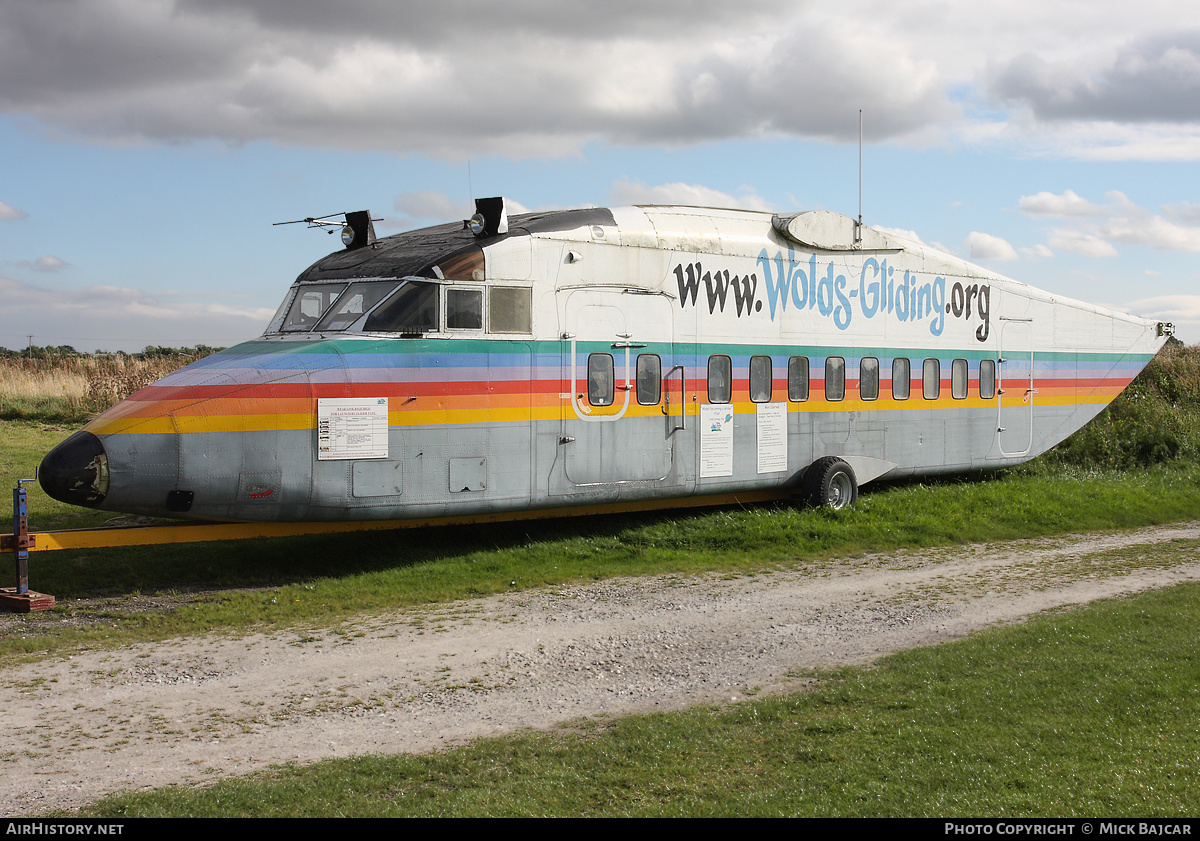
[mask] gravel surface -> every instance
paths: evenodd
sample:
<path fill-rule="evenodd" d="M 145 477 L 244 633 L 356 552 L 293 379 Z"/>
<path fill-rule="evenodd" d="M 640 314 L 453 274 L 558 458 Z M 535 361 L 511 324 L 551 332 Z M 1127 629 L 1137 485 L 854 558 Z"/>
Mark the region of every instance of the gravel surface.
<path fill-rule="evenodd" d="M 819 570 L 755 575 L 626 579 L 540 590 L 369 617 L 337 629 L 295 630 L 267 635 L 198 637 L 81 654 L 0 671 L 0 705 L 6 712 L 0 748 L 4 771 L 0 794 L 9 814 L 31 815 L 54 808 L 79 807 L 113 791 L 205 782 L 290 761 L 301 762 L 373 752 L 423 752 L 519 728 L 546 728 L 581 717 L 676 709 L 699 703 L 735 703 L 752 695 L 801 689 L 803 670 L 869 662 L 897 650 L 961 637 L 976 629 L 1017 620 L 1043 610 L 1200 579 L 1200 522 L 1121 533 L 1085 535 L 832 560 Z"/>

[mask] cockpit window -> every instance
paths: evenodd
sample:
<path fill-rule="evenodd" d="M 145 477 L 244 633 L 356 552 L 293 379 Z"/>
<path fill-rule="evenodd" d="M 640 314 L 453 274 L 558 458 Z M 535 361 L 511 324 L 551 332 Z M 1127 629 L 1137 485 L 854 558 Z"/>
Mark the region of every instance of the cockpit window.
<path fill-rule="evenodd" d="M 392 297 L 374 310 L 367 318 L 363 328 L 367 332 L 386 332 L 413 333 L 437 331 L 439 326 L 438 301 L 438 284 L 407 280 Z"/>
<path fill-rule="evenodd" d="M 357 282 L 350 285 L 316 327 L 314 332 L 335 331 L 345 330 L 384 298 L 397 287 L 398 281 L 382 281 Z"/>
<path fill-rule="evenodd" d="M 288 292 L 269 322 L 264 334 L 271 334 L 279 332 L 292 302 L 296 286 L 288 289 Z"/>
<path fill-rule="evenodd" d="M 446 325 L 448 329 L 468 329 L 481 330 L 483 326 L 483 291 L 479 289 L 463 289 L 449 288 L 446 294 Z"/>
<path fill-rule="evenodd" d="M 283 325 L 280 329 L 285 332 L 309 331 L 346 287 L 344 282 L 334 284 L 318 284 L 300 287 Z"/>

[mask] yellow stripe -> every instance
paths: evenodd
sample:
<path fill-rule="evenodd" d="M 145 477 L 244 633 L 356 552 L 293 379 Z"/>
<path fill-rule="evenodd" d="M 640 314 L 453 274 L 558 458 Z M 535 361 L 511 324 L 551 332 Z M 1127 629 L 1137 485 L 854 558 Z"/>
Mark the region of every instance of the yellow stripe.
<path fill-rule="evenodd" d="M 86 426 L 87 431 L 100 435 L 134 434 L 196 433 L 240 431 L 261 431 L 295 429 L 305 430 L 314 428 L 314 419 L 311 413 L 298 414 L 230 415 L 140 418 L 99 418 Z"/>

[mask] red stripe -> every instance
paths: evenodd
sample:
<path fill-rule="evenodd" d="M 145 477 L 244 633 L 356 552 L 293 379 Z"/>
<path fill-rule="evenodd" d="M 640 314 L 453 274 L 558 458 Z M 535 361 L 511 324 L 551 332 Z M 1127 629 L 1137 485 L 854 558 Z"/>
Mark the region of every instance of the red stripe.
<path fill-rule="evenodd" d="M 137 401 L 189 400 L 224 398 L 278 398 L 404 396 L 433 396 L 466 395 L 486 393 L 503 394 L 518 394 L 551 392 L 558 393 L 560 383 L 554 380 L 532 381 L 512 381 L 420 383 L 402 382 L 319 383 L 315 384 L 291 383 L 249 385 L 177 386 L 149 386 L 128 398 Z"/>
<path fill-rule="evenodd" d="M 148 386 L 127 399 L 137 402 L 172 401 L 188 401 L 221 398 L 252 399 L 278 399 L 324 397 L 368 397 L 389 396 L 410 397 L 490 394 L 531 394 L 540 395 L 570 392 L 569 380 L 518 381 L 391 382 L 319 383 L 273 383 L 250 385 Z M 1073 378 L 1037 377 L 1033 386 L 1059 389 L 1072 388 L 1085 392 L 1097 389 L 1124 389 L 1133 377 L 1111 377 Z M 685 384 L 688 391 L 701 392 L 707 390 L 707 381 L 702 378 L 689 378 Z M 734 379 L 734 392 L 747 392 L 748 379 Z M 810 378 L 810 388 L 820 390 L 823 386 L 823 378 Z M 786 391 L 787 380 L 773 380 L 774 390 Z M 880 390 L 890 389 L 891 378 L 880 378 Z M 857 380 L 847 378 L 846 388 L 857 388 Z M 950 378 L 941 378 L 942 388 L 949 388 Z M 910 379 L 918 388 L 922 381 L 919 376 Z M 978 378 L 971 378 L 970 385 L 977 390 Z M 672 379 L 668 388 L 678 389 L 677 380 Z M 587 383 L 581 378 L 575 384 L 581 387 Z"/>

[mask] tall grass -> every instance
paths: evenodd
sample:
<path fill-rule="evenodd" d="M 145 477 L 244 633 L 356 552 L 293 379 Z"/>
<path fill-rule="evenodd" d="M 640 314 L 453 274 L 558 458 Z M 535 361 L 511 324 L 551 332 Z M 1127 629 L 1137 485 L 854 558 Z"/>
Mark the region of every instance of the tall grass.
<path fill-rule="evenodd" d="M 104 354 L 95 356 L 79 354 L 0 357 L 0 420 L 35 420 L 54 423 L 83 423 L 144 387 L 207 354 L 207 350 L 201 351 L 148 355 Z"/>
<path fill-rule="evenodd" d="M 1173 338 L 1133 381 L 1128 388 L 1095 419 L 1039 460 L 1047 466 L 1068 465 L 1130 469 L 1177 460 L 1200 461 L 1200 345 L 1187 347 Z"/>

